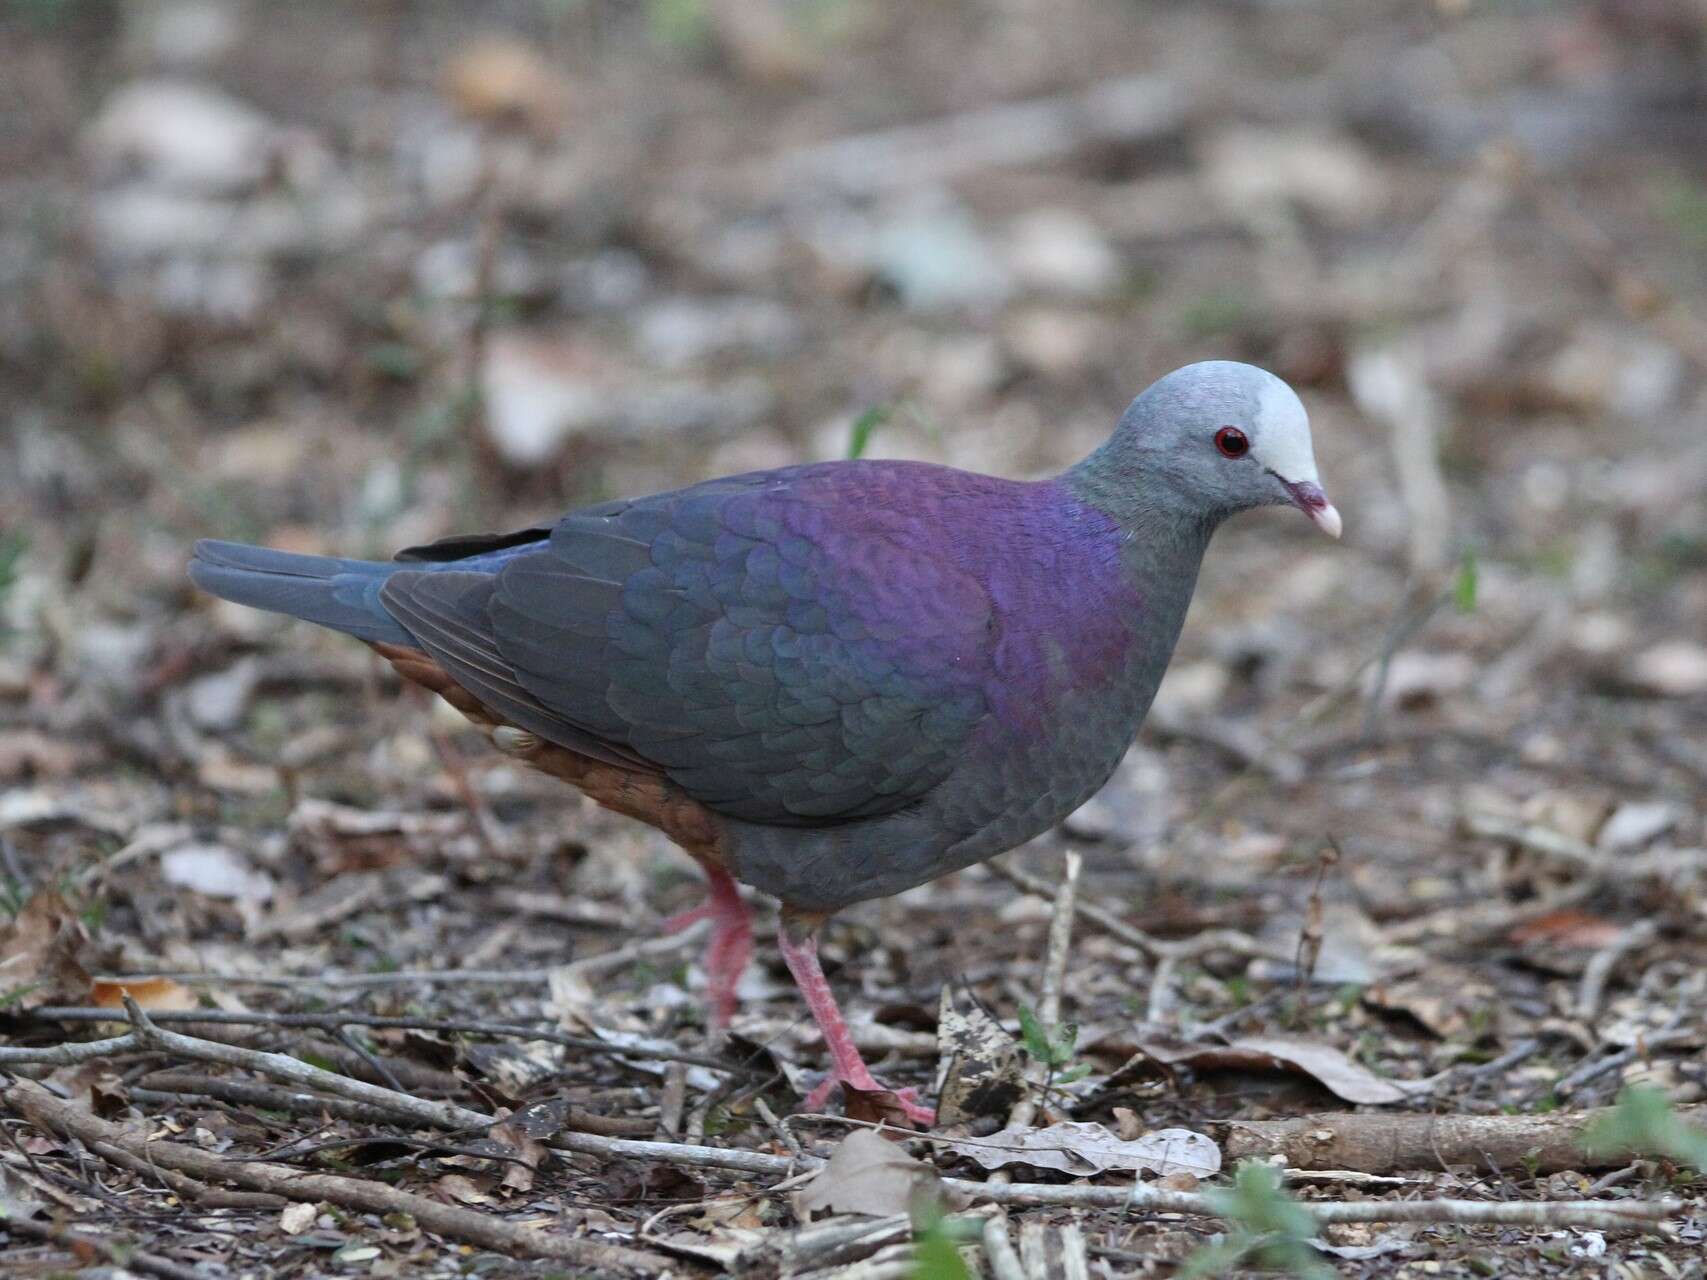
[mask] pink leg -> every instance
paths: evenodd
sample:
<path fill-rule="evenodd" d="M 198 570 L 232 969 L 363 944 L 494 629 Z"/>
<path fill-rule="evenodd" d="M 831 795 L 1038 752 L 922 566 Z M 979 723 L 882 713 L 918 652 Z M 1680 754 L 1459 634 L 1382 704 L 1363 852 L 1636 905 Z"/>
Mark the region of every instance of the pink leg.
<path fill-rule="evenodd" d="M 725 1027 L 737 1008 L 736 989 L 752 955 L 752 929 L 750 912 L 741 898 L 735 881 L 725 870 L 710 864 L 704 864 L 708 879 L 708 898 L 700 906 L 667 918 L 662 925 L 664 933 L 677 933 L 708 917 L 714 922 L 705 955 L 710 1030 L 714 1033 Z"/>
<path fill-rule="evenodd" d="M 798 921 L 792 934 L 789 914 L 785 909 L 779 929 L 779 941 L 784 959 L 822 1034 L 833 1064 L 829 1077 L 809 1093 L 803 1105 L 809 1110 L 819 1110 L 837 1084 L 860 1090 L 893 1092 L 909 1120 L 928 1128 L 935 1122 L 935 1111 L 918 1103 L 916 1089 L 889 1090 L 872 1076 L 854 1042 L 818 960 L 816 932 L 800 933 Z"/>

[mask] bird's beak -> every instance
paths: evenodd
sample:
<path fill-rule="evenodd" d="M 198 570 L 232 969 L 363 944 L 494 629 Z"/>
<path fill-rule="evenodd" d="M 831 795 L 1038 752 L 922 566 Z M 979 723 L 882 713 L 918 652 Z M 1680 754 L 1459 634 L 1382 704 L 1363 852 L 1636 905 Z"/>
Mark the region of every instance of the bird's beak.
<path fill-rule="evenodd" d="M 1282 478 L 1281 482 L 1293 504 L 1311 518 L 1318 528 L 1336 540 L 1342 535 L 1343 523 L 1340 514 L 1327 498 L 1320 485 L 1313 481 L 1288 481 Z"/>

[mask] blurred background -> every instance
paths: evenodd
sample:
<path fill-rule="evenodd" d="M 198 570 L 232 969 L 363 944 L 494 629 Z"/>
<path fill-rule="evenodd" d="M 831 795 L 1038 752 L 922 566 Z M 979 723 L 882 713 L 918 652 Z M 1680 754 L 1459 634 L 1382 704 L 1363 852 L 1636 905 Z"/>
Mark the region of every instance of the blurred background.
<path fill-rule="evenodd" d="M 0 9 L 0 809 L 12 880 L 28 883 L 129 850 L 107 886 L 110 933 L 136 962 L 202 966 L 268 963 L 509 961 L 562 953 L 564 933 L 493 932 L 501 913 L 599 899 L 639 913 L 690 901 L 690 879 L 663 843 L 490 756 L 461 724 L 401 690 L 357 644 L 195 596 L 182 567 L 197 535 L 372 556 L 448 532 L 528 524 L 580 502 L 858 450 L 1034 476 L 1082 456 L 1150 379 L 1191 359 L 1238 357 L 1291 379 L 1311 408 L 1322 475 L 1348 530 L 1334 546 L 1289 511 L 1244 517 L 1220 535 L 1153 722 L 1115 783 L 1067 827 L 1137 921 L 1175 933 L 1215 923 L 1295 932 L 1327 835 L 1344 851 L 1323 892 L 1343 911 L 1341 980 L 1372 982 L 1391 946 L 1430 939 L 1473 908 L 1553 903 L 1562 864 L 1647 859 L 1537 935 L 1498 934 L 1510 1017 L 1544 1017 L 1588 954 L 1632 919 L 1666 924 L 1642 951 L 1657 1009 L 1700 957 L 1707 743 L 1707 110 L 1707 5 L 1698 0 L 524 0 L 269 4 L 214 0 L 3 0 Z M 968 954 L 927 912 L 979 887 L 996 910 L 1007 895 L 974 872 L 855 917 L 926 910 L 899 966 L 965 968 Z M 275 922 L 329 878 L 378 871 L 418 878 L 342 912 L 341 933 Z M 1564 836 L 1580 860 L 1519 857 L 1497 823 Z M 1211 975 L 1183 998 L 1225 999 Z"/>

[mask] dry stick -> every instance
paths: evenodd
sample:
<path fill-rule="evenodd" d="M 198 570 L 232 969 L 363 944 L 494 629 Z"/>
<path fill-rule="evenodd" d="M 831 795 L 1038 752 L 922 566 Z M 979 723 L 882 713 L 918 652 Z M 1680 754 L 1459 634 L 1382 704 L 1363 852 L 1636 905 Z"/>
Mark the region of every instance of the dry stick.
<path fill-rule="evenodd" d="M 1555 859 L 1600 876 L 1606 874 L 1610 866 L 1609 859 L 1591 845 L 1548 827 L 1484 811 L 1469 811 L 1462 816 L 1462 826 L 1467 834 L 1483 838 L 1508 841 L 1527 851 Z"/>
<path fill-rule="evenodd" d="M 0 1047 L 0 1066 L 25 1064 L 59 1066 L 77 1065 L 87 1061 L 103 1059 L 134 1051 L 140 1046 L 133 1034 L 110 1039 L 39 1047 Z"/>
<path fill-rule="evenodd" d="M 4 1219 L 4 1229 L 10 1234 L 60 1246 L 84 1261 L 92 1255 L 102 1257 L 120 1273 L 127 1270 L 171 1280 L 205 1280 L 206 1273 L 198 1268 L 178 1263 L 162 1256 L 103 1238 L 69 1230 L 65 1227 L 13 1215 Z"/>
<path fill-rule="evenodd" d="M 998 1212 L 989 1216 L 984 1223 L 982 1234 L 982 1244 L 993 1280 L 1026 1280 L 1026 1273 L 1022 1268 L 1009 1237 L 1006 1214 Z"/>
<path fill-rule="evenodd" d="M 1629 1162 L 1629 1152 L 1588 1152 L 1580 1140 L 1585 1126 L 1613 1112 L 1608 1109 L 1525 1115 L 1444 1115 L 1349 1113 L 1318 1114 L 1273 1121 L 1230 1121 L 1224 1125 L 1223 1147 L 1226 1160 L 1282 1157 L 1290 1168 L 1310 1170 L 1347 1170 L 1370 1174 L 1489 1162 L 1499 1168 L 1533 1167 L 1539 1173 L 1615 1166 Z M 1706 1105 L 1679 1109 L 1684 1117 L 1707 1116 Z"/>
<path fill-rule="evenodd" d="M 324 1071 L 288 1055 L 224 1044 L 161 1029 L 127 993 L 123 1002 L 132 1026 L 132 1037 L 140 1048 L 249 1070 L 305 1088 L 318 1088 L 353 1101 L 389 1108 L 395 1114 L 403 1114 L 423 1126 L 444 1129 L 484 1128 L 495 1122 L 494 1118 L 453 1103 L 423 1098 Z"/>
<path fill-rule="evenodd" d="M 1562 1098 L 1567 1098 L 1610 1072 L 1621 1069 L 1638 1058 L 1644 1057 L 1653 1050 L 1679 1043 L 1690 1044 L 1694 1042 L 1698 1034 L 1694 1029 L 1669 1026 L 1647 1035 L 1639 1042 L 1612 1054 L 1588 1060 L 1552 1085 L 1550 1092 Z"/>
<path fill-rule="evenodd" d="M 288 1202 L 281 1197 L 261 1192 L 229 1190 L 209 1185 L 180 1172 L 162 1168 L 125 1150 L 100 1142 L 86 1143 L 93 1153 L 142 1177 L 158 1180 L 182 1200 L 210 1208 L 278 1209 Z"/>
<path fill-rule="evenodd" d="M 1063 1280 L 1088 1280 L 1088 1262 L 1083 1234 L 1076 1223 L 1055 1226 L 1028 1219 L 1021 1227 L 1020 1253 L 1023 1272 L 1027 1276 L 1060 1275 Z"/>
<path fill-rule="evenodd" d="M 1152 961 L 1165 959 L 1180 960 L 1197 958 L 1216 951 L 1226 951 L 1241 955 L 1266 958 L 1288 963 L 1294 959 L 1294 952 L 1287 948 L 1262 942 L 1244 933 L 1227 929 L 1209 930 L 1178 942 L 1158 939 L 1128 924 L 1106 909 L 1087 902 L 1076 905 L 1076 914 L 1093 923 L 1111 936 L 1136 948 Z M 1024 891 L 1051 900 L 1058 889 L 1047 881 L 997 858 L 985 864 L 993 873 Z"/>
<path fill-rule="evenodd" d="M 823 187 L 865 195 L 947 183 L 983 170 L 1057 160 L 1090 146 L 1109 141 L 1125 143 L 1164 136 L 1182 124 L 1189 104 L 1178 83 L 1167 76 L 1141 74 L 1104 80 L 1060 94 L 991 106 L 874 132 L 857 134 L 794 149 L 762 162 L 758 171 L 736 170 L 744 192 L 755 186 L 782 194 Z"/>
<path fill-rule="evenodd" d="M 235 1162 L 185 1144 L 149 1141 L 145 1136 L 102 1119 L 26 1080 L 0 1091 L 0 1098 L 37 1126 L 80 1139 L 93 1149 L 99 1144 L 124 1151 L 164 1168 L 311 1203 L 324 1201 L 367 1214 L 409 1213 L 423 1230 L 486 1249 L 518 1256 L 554 1258 L 585 1265 L 660 1275 L 674 1263 L 661 1255 L 593 1241 L 552 1236 L 489 1214 L 458 1208 L 377 1182 L 334 1175 L 306 1173 L 294 1167 L 258 1162 Z"/>
<path fill-rule="evenodd" d="M 1592 956 L 1585 967 L 1577 995 L 1575 1016 L 1586 1023 L 1592 1023 L 1599 1013 L 1606 986 L 1620 960 L 1630 953 L 1646 946 L 1656 938 L 1659 932 L 1658 925 L 1653 920 L 1641 920 L 1622 930 L 1615 939 Z"/>
<path fill-rule="evenodd" d="M 645 1048 L 617 1045 L 591 1037 L 569 1035 L 548 1027 L 457 1019 L 448 1020 L 349 1013 L 287 1013 L 215 1010 L 161 1011 L 150 1015 L 155 1023 L 220 1024 L 307 1028 L 332 1031 L 348 1025 L 380 1029 L 408 1029 L 541 1040 L 579 1050 L 641 1061 L 670 1060 L 724 1072 L 758 1074 L 754 1069 L 714 1057 L 677 1051 L 665 1043 Z M 48 1006 L 32 1011 L 32 1016 L 49 1021 L 78 1022 L 124 1021 L 119 1011 L 105 1008 Z M 20 1056 L 12 1061 L 34 1061 Z"/>
<path fill-rule="evenodd" d="M 145 974 L 111 975 L 116 980 L 147 977 L 210 985 L 242 985 L 293 990 L 309 987 L 352 988 L 357 989 L 415 984 L 432 985 L 476 984 L 507 985 L 544 984 L 559 966 L 540 968 L 499 970 L 402 970 L 383 973 L 333 973 L 284 977 L 211 973 L 203 971 L 166 971 L 152 970 Z"/>
<path fill-rule="evenodd" d="M 1678 1201 L 1625 1202 L 1614 1205 L 1594 1202 L 1492 1203 L 1442 1200 L 1413 1202 L 1312 1202 L 1307 1206 L 1320 1223 L 1367 1222 L 1446 1222 L 1529 1226 L 1615 1228 L 1661 1221 L 1682 1208 Z M 331 1074 L 284 1056 L 199 1040 L 155 1028 L 134 1002 L 128 1002 L 139 1045 L 205 1060 L 217 1061 L 319 1088 L 329 1093 L 389 1108 L 395 1116 L 431 1127 L 458 1130 L 489 1127 L 495 1118 L 448 1103 L 431 1102 Z M 960 1179 L 942 1180 L 949 1192 L 999 1204 L 1121 1208 L 1133 1207 L 1214 1217 L 1221 1216 L 1212 1199 L 1198 1193 L 1160 1192 L 1141 1184 L 1129 1189 L 1103 1186 L 999 1185 Z M 816 1157 L 794 1160 L 758 1152 L 604 1137 L 567 1131 L 554 1136 L 548 1145 L 556 1149 L 605 1158 L 627 1158 L 786 1177 L 797 1173 L 801 1164 L 822 1165 Z M 22 1109 L 20 1099 L 46 1098 L 55 1105 L 76 1110 L 26 1081 L 0 1093 L 0 1099 Z M 208 1165 L 175 1167 L 194 1173 L 199 1169 L 254 1169 L 207 1156 Z M 249 1181 L 244 1186 L 293 1194 L 274 1181 Z M 327 1199 L 348 1205 L 318 1187 L 297 1199 Z M 96 1138 L 113 1141 L 105 1130 Z M 334 1186 L 347 1180 L 326 1178 Z M 416 1215 L 429 1230 L 438 1229 Z M 234 1180 L 216 1171 L 219 1180 Z"/>
<path fill-rule="evenodd" d="M 1060 1019 L 1061 993 L 1070 947 L 1082 858 L 1076 851 L 1068 850 L 1065 855 L 1063 875 L 1054 897 L 1044 967 L 1040 985 L 1038 1017 L 1045 1035 L 1054 1041 Z M 1045 1087 L 1054 1070 L 1052 1063 L 1034 1061 L 1027 1066 L 1026 1075 L 1029 1086 L 1010 1111 L 1007 1123 L 1009 1128 L 1019 1129 L 1032 1125 L 1037 1113 L 1037 1090 Z M 1003 1186 L 1011 1181 L 1011 1174 L 1004 1169 L 992 1173 L 990 1181 Z"/>
<path fill-rule="evenodd" d="M 209 1102 L 312 1116 L 325 1115 L 361 1123 L 380 1123 L 392 1118 L 390 1113 L 374 1106 L 305 1092 L 289 1091 L 266 1085 L 211 1076 L 182 1076 L 169 1074 L 164 1077 L 152 1075 L 127 1090 L 135 1102 L 169 1105 L 199 1104 Z"/>

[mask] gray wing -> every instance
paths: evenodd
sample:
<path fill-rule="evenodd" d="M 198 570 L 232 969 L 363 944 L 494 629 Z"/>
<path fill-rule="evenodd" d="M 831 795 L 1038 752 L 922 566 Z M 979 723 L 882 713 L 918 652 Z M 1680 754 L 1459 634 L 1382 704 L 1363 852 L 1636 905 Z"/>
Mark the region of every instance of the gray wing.
<path fill-rule="evenodd" d="M 978 583 L 934 557 L 865 534 L 856 516 L 834 522 L 772 475 L 720 481 L 657 497 L 587 509 L 566 517 L 535 550 L 509 550 L 496 574 L 443 569 L 396 572 L 381 600 L 453 677 L 518 725 L 585 754 L 663 772 L 699 802 L 730 816 L 775 825 L 819 825 L 892 812 L 918 799 L 949 775 L 986 708 L 983 687 L 991 630 L 990 602 Z"/>

